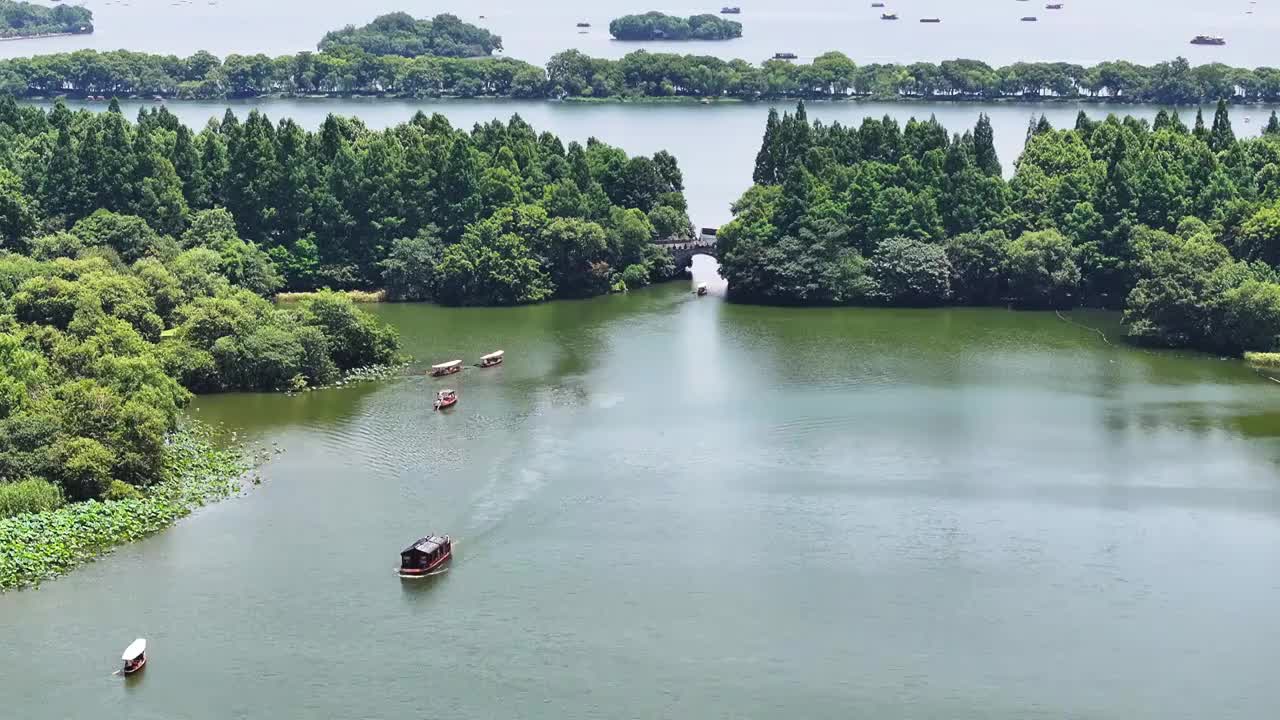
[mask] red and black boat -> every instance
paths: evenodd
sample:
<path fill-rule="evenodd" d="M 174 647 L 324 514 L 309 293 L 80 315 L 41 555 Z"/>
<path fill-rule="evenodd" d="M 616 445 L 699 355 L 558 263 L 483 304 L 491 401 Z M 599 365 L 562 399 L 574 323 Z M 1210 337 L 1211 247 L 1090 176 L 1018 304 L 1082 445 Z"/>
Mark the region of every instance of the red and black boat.
<path fill-rule="evenodd" d="M 401 553 L 401 565 L 397 572 L 401 578 L 417 579 L 428 575 L 442 568 L 452 558 L 452 541 L 448 535 L 432 535 L 418 539 Z"/>
<path fill-rule="evenodd" d="M 458 399 L 456 391 L 447 389 L 439 391 L 433 405 L 435 410 L 442 410 L 451 407 L 457 403 Z"/>

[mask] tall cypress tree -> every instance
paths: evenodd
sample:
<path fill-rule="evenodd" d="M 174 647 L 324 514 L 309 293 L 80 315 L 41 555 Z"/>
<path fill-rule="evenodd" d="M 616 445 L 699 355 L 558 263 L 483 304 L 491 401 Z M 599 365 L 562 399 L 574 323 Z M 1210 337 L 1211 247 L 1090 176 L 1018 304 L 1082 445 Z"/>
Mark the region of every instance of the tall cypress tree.
<path fill-rule="evenodd" d="M 753 175 L 753 182 L 757 184 L 774 184 L 777 180 L 777 170 L 774 152 L 774 144 L 778 141 L 779 127 L 779 117 L 776 108 L 770 108 L 760 149 L 757 153 Z"/>
<path fill-rule="evenodd" d="M 983 112 L 979 117 L 973 135 L 973 142 L 975 163 L 979 170 L 988 176 L 1000 176 L 1002 171 L 999 159 L 997 155 L 994 143 L 994 135 L 990 118 Z"/>
<path fill-rule="evenodd" d="M 1277 118 L 1277 113 L 1273 110 L 1270 115 L 1268 122 L 1264 130 L 1264 134 L 1271 135 L 1280 134 L 1280 119 Z"/>
<path fill-rule="evenodd" d="M 1235 143 L 1235 137 L 1230 122 L 1226 100 L 1219 99 L 1216 109 L 1212 127 L 1209 137 L 1209 145 L 1216 153 L 1227 149 Z"/>
<path fill-rule="evenodd" d="M 1206 142 L 1208 142 L 1209 133 L 1205 125 L 1202 110 L 1198 109 L 1197 110 L 1194 127 L 1192 132 L 1193 136 Z"/>

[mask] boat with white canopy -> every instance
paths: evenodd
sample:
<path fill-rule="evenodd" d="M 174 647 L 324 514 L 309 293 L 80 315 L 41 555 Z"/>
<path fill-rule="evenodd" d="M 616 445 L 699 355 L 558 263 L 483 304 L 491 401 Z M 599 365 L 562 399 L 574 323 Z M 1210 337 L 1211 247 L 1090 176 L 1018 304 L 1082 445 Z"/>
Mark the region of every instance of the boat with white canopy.
<path fill-rule="evenodd" d="M 462 368 L 462 360 L 452 360 L 452 361 L 436 364 L 431 367 L 430 375 L 436 377 L 443 376 L 459 372 Z"/>
<path fill-rule="evenodd" d="M 480 358 L 480 367 L 486 368 L 501 364 L 503 360 L 505 352 L 502 350 L 498 350 L 485 355 Z"/>
<path fill-rule="evenodd" d="M 129 645 L 122 654 L 121 659 L 124 664 L 121 672 L 126 675 L 131 674 L 140 670 L 145 666 L 147 660 L 146 653 L 146 642 L 145 638 L 138 638 Z"/>

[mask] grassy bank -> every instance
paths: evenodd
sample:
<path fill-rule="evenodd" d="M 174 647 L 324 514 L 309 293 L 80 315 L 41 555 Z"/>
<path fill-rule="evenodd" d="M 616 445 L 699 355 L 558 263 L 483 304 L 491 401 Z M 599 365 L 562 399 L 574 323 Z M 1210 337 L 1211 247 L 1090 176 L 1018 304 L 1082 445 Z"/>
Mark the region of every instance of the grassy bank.
<path fill-rule="evenodd" d="M 365 291 L 358 290 L 338 291 L 353 302 L 358 303 L 378 303 L 386 301 L 387 295 L 385 290 Z M 306 299 L 318 296 L 320 291 L 313 292 L 285 292 L 277 293 L 274 298 L 276 302 L 299 302 Z"/>
<path fill-rule="evenodd" d="M 0 592 L 30 586 L 64 573 L 109 551 L 115 546 L 144 537 L 170 526 L 178 519 L 205 504 L 228 496 L 239 487 L 238 479 L 248 467 L 237 451 L 218 447 L 212 442 L 209 431 L 198 425 L 189 425 L 170 437 L 165 480 L 151 487 L 139 498 L 108 501 L 93 500 L 69 505 L 51 511 L 23 514 L 0 521 Z"/>

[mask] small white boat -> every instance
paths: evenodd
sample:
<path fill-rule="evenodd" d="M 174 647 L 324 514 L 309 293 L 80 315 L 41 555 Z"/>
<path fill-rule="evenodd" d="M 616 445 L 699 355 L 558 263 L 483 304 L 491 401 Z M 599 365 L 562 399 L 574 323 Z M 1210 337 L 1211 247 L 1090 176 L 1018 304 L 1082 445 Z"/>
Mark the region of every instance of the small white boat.
<path fill-rule="evenodd" d="M 695 293 L 699 296 L 703 296 L 707 294 L 708 288 L 706 283 L 699 283 L 696 287 Z"/>
<path fill-rule="evenodd" d="M 491 367 L 502 363 L 505 352 L 502 350 L 498 350 L 485 355 L 480 358 L 480 367 L 485 368 Z"/>
<path fill-rule="evenodd" d="M 122 654 L 121 660 L 124 664 L 121 672 L 126 675 L 131 674 L 140 670 L 145 666 L 147 660 L 146 655 L 146 642 L 145 638 L 138 638 L 129 645 Z"/>
<path fill-rule="evenodd" d="M 462 360 L 453 360 L 448 362 L 436 364 L 431 367 L 430 375 L 438 377 L 460 372 L 462 368 Z"/>

